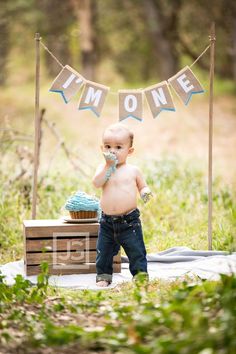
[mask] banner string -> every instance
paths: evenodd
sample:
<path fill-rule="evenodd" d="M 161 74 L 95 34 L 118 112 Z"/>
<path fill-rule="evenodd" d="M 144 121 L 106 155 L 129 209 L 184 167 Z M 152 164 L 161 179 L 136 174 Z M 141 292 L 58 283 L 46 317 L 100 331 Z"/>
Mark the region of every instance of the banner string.
<path fill-rule="evenodd" d="M 48 46 L 44 45 L 44 44 L 40 39 L 40 43 L 44 48 L 51 56 L 61 67 L 62 69 L 64 66 L 57 58 L 47 47 Z"/>
<path fill-rule="evenodd" d="M 61 67 L 62 68 L 64 68 L 64 66 L 57 58 L 48 48 L 40 39 L 40 43 L 43 47 L 51 56 Z M 211 44 L 209 44 L 204 50 L 196 59 L 193 63 L 189 66 L 190 68 L 196 64 L 200 59 L 207 51 L 210 48 Z M 107 94 L 116 95 L 119 93 L 110 90 Z M 140 89 L 136 89 L 137 91 L 142 90 L 142 88 L 138 88 Z M 84 81 L 88 81 L 85 79 L 84 77 Z"/>
<path fill-rule="evenodd" d="M 210 48 L 211 44 L 209 44 L 205 49 L 197 58 L 190 66 L 190 68 L 195 65 L 200 58 L 204 55 L 206 51 Z"/>

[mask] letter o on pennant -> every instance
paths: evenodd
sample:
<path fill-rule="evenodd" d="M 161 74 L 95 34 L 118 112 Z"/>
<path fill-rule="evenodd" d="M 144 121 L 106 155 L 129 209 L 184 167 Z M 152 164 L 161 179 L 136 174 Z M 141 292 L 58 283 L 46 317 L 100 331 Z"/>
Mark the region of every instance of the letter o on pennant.
<path fill-rule="evenodd" d="M 119 119 L 120 121 L 129 117 L 134 118 L 140 121 L 142 120 L 142 91 L 138 90 L 119 90 Z"/>
<path fill-rule="evenodd" d="M 131 113 L 135 111 L 137 108 L 137 97 L 133 95 L 128 95 L 125 97 L 124 104 L 125 108 L 127 112 Z"/>

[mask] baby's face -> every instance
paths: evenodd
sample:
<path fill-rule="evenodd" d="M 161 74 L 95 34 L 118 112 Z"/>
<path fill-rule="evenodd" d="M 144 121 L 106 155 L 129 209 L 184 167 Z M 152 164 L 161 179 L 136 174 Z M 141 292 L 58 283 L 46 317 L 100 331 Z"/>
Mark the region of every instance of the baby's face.
<path fill-rule="evenodd" d="M 104 132 L 102 150 L 104 152 L 111 152 L 115 154 L 118 160 L 118 164 L 124 163 L 126 160 L 128 155 L 132 153 L 133 149 L 130 145 L 130 138 L 127 132 L 122 130 L 118 131 L 108 131 L 110 130 Z"/>

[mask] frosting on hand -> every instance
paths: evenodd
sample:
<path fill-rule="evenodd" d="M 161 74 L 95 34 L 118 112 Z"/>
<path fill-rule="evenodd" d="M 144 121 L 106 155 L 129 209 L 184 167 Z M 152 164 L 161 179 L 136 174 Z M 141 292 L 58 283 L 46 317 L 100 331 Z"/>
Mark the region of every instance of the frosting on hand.
<path fill-rule="evenodd" d="M 108 169 L 105 176 L 106 182 L 109 180 L 113 172 L 114 173 L 116 171 L 116 167 L 118 162 L 118 160 L 115 154 L 111 152 L 103 152 L 103 154 L 106 160 L 112 160 L 114 162 Z"/>
<path fill-rule="evenodd" d="M 103 154 L 106 160 L 112 160 L 114 161 L 114 165 L 117 165 L 118 161 L 116 155 L 114 153 L 110 152 L 103 152 Z"/>
<path fill-rule="evenodd" d="M 145 204 L 146 203 L 150 200 L 151 196 L 152 198 L 152 193 L 148 187 L 144 187 L 141 191 L 140 196 L 141 194 L 141 197 Z"/>

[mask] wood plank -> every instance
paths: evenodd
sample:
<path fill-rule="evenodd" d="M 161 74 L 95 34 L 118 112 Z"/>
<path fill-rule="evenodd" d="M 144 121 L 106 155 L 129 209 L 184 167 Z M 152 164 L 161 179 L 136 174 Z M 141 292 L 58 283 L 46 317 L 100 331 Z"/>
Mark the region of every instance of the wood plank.
<path fill-rule="evenodd" d="M 26 253 L 27 255 L 26 250 L 26 239 L 27 238 L 23 237 L 24 247 L 24 269 L 26 273 Z M 23 234 L 25 234 L 25 227 L 23 223 Z"/>
<path fill-rule="evenodd" d="M 61 236 L 69 237 L 71 233 L 71 236 L 85 236 L 84 233 L 86 233 L 89 235 L 96 235 L 98 234 L 98 230 L 99 224 L 95 223 L 94 224 L 90 223 L 84 224 L 69 224 L 63 223 L 65 224 L 54 226 L 55 225 L 47 226 L 25 226 L 24 229 L 24 234 L 26 238 L 31 238 L 48 237 L 53 236 L 53 235 L 58 237 Z"/>
<path fill-rule="evenodd" d="M 96 251 L 80 251 L 76 252 L 59 252 L 31 253 L 27 253 L 26 257 L 26 261 L 27 265 L 37 265 L 45 261 L 51 264 L 59 263 L 63 264 L 84 263 L 92 263 L 96 261 Z M 118 256 L 113 257 L 114 262 L 120 262 L 120 255 L 116 255 Z"/>
<path fill-rule="evenodd" d="M 87 222 L 82 224 L 78 223 L 74 223 L 74 224 L 67 222 L 62 219 L 39 219 L 35 220 L 23 220 L 23 225 L 26 227 L 49 227 L 53 226 L 54 227 L 67 225 L 68 227 L 72 225 L 84 225 L 88 224 L 99 225 L 97 222 L 87 223 Z"/>
<path fill-rule="evenodd" d="M 60 239 L 67 238 L 71 238 L 82 237 L 80 238 L 89 237 L 98 237 L 98 233 L 96 232 L 91 233 L 87 232 L 63 232 L 59 231 L 61 232 L 56 232 L 52 234 L 46 234 L 46 232 L 42 234 L 42 231 L 40 235 L 34 235 L 34 231 L 32 236 L 23 237 L 27 240 L 40 239 L 47 239 L 51 238 L 51 239 L 55 238 Z"/>
<path fill-rule="evenodd" d="M 27 239 L 26 244 L 26 248 L 27 252 L 31 251 L 52 251 L 73 250 L 87 250 L 91 249 L 95 250 L 96 248 L 97 237 L 82 238 L 81 236 L 81 238 L 69 239 L 71 238 L 66 238 L 53 240 L 52 238 L 39 240 L 35 239 Z"/>
<path fill-rule="evenodd" d="M 87 264 L 86 267 L 87 269 L 76 268 L 72 269 L 68 269 L 64 267 L 63 267 L 60 269 L 56 269 L 51 266 L 49 266 L 49 274 L 54 275 L 60 275 L 79 274 L 85 274 L 96 273 L 96 265 L 94 264 Z M 27 276 L 34 275 L 38 275 L 40 272 L 40 267 L 37 265 L 30 265 L 32 266 L 27 266 L 26 272 Z M 115 263 L 117 264 L 113 264 L 113 272 L 116 273 L 120 273 L 121 271 L 121 264 L 119 263 Z"/>
<path fill-rule="evenodd" d="M 98 222 L 88 223 L 89 222 L 83 223 L 71 223 L 67 222 L 62 219 L 38 219 L 36 220 L 23 220 L 23 224 L 26 228 L 29 227 L 58 227 L 65 226 L 69 227 L 75 225 L 77 226 L 91 224 L 99 226 Z"/>

